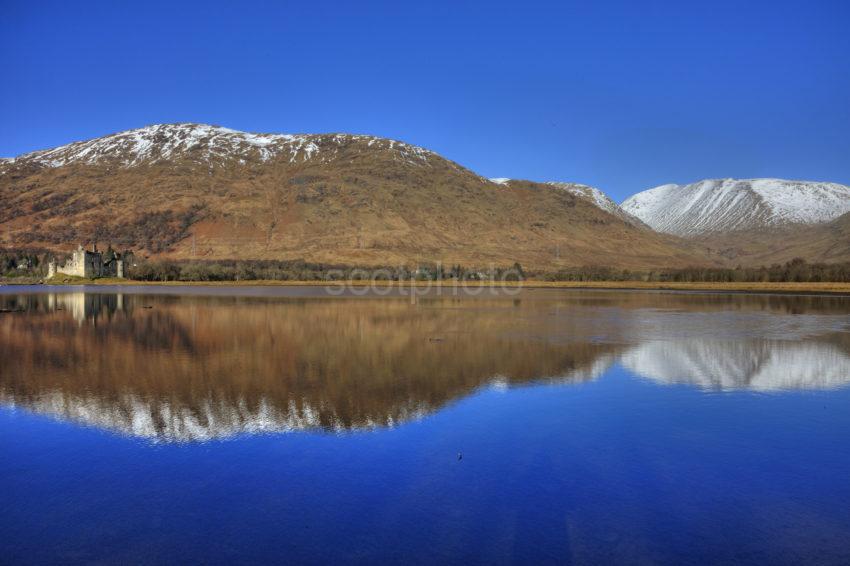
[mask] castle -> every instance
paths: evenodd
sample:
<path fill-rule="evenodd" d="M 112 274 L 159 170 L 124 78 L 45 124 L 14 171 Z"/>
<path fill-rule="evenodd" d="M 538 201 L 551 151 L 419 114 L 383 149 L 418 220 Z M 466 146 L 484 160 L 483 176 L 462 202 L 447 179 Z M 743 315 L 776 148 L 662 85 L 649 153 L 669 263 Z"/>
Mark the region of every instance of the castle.
<path fill-rule="evenodd" d="M 78 246 L 77 250 L 72 253 L 72 257 L 62 265 L 58 265 L 55 259 L 50 261 L 48 265 L 48 279 L 58 274 L 62 274 L 86 278 L 105 277 L 125 278 L 125 266 L 124 259 L 118 254 L 108 250 L 105 259 L 103 253 L 99 252 L 95 243 L 90 251 L 84 249 L 82 245 Z"/>

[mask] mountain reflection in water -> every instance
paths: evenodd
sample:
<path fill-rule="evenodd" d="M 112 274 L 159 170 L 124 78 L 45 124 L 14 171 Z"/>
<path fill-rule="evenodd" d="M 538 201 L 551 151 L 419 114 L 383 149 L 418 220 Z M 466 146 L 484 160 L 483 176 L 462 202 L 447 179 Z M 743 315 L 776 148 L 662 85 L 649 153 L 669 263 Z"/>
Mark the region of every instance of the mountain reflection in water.
<path fill-rule="evenodd" d="M 207 440 L 245 433 L 310 429 L 343 430 L 390 426 L 426 415 L 484 386 L 504 387 L 538 381 L 579 383 L 598 378 L 615 362 L 639 376 L 663 384 L 684 383 L 710 390 L 768 390 L 837 388 L 850 382 L 850 304 L 843 298 L 595 292 L 524 291 L 519 297 L 421 297 L 415 304 L 404 298 L 363 299 L 85 293 L 0 294 L 0 360 L 0 403 L 125 434 L 163 441 Z"/>

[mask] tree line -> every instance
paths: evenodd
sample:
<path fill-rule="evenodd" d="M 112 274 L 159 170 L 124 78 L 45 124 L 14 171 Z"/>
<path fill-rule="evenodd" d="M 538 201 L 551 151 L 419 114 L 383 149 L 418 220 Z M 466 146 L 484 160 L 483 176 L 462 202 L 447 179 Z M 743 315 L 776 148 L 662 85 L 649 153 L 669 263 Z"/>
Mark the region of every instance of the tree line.
<path fill-rule="evenodd" d="M 707 267 L 674 268 L 643 270 L 627 270 L 608 267 L 587 266 L 553 270 L 526 270 L 518 263 L 508 267 L 493 267 L 483 268 L 456 264 L 424 263 L 414 266 L 372 266 L 364 267 L 293 260 L 165 260 L 143 259 L 136 257 L 132 264 L 126 266 L 128 278 L 143 281 L 244 281 L 261 280 L 294 281 L 373 280 L 512 280 L 529 279 L 549 281 L 616 281 L 683 282 L 850 282 L 850 262 L 838 263 L 809 263 L 801 258 L 770 266 L 725 268 Z M 46 277 L 48 261 L 57 257 L 52 251 L 41 249 L 0 249 L 0 276 L 4 279 L 36 279 Z M 127 258 L 133 257 L 125 252 Z"/>
<path fill-rule="evenodd" d="M 774 264 L 770 266 L 725 268 L 709 267 L 698 267 L 643 270 L 622 270 L 606 267 L 588 267 L 563 269 L 553 272 L 536 272 L 532 277 L 550 281 L 637 281 L 660 282 L 850 282 L 850 262 L 836 263 L 809 263 L 801 258 L 796 258 L 783 264 Z"/>
<path fill-rule="evenodd" d="M 0 277 L 6 279 L 25 278 L 29 279 L 34 278 L 38 278 L 46 276 L 48 263 L 54 256 L 49 252 L 42 249 L 19 249 L 13 250 L 0 248 Z"/>
<path fill-rule="evenodd" d="M 397 281 L 419 280 L 423 281 L 454 280 L 519 280 L 525 278 L 520 264 L 509 267 L 472 268 L 459 265 L 446 266 L 436 263 L 426 263 L 415 266 L 372 266 L 364 267 L 336 264 L 328 264 L 298 260 L 230 260 L 208 261 L 203 260 L 181 261 L 138 261 L 129 271 L 131 278 L 144 281 L 243 281 L 261 280 L 284 281 L 323 281 L 374 280 Z"/>

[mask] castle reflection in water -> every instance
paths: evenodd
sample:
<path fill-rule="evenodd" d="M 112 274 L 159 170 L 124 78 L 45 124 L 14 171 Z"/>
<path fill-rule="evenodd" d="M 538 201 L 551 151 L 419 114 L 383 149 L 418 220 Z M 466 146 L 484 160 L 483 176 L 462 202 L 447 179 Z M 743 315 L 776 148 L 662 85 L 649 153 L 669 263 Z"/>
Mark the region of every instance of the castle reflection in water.
<path fill-rule="evenodd" d="M 67 310 L 71 317 L 81 325 L 87 321 L 93 322 L 105 315 L 108 319 L 117 312 L 124 312 L 128 310 L 124 300 L 124 294 L 55 293 L 48 293 L 47 298 L 47 309 L 51 311 Z"/>
<path fill-rule="evenodd" d="M 661 385 L 683 384 L 710 391 L 771 391 L 832 389 L 850 384 L 850 304 L 844 298 L 524 291 L 520 297 L 489 298 L 425 297 L 415 303 L 394 298 L 301 298 L 270 289 L 276 296 L 202 295 L 68 292 L 0 293 L 0 360 L 0 403 L 64 420 L 158 441 L 199 441 L 250 433 L 313 429 L 332 431 L 385 427 L 423 417 L 483 387 L 507 388 L 534 383 L 579 383 L 600 379 L 617 364 L 633 375 Z"/>

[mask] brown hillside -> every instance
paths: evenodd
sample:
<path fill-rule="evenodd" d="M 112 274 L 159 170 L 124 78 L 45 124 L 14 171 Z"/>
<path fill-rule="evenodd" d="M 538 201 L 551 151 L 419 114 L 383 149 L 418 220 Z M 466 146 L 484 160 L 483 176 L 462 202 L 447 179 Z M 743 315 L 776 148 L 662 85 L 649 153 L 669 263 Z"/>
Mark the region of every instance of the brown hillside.
<path fill-rule="evenodd" d="M 498 185 L 427 150 L 386 139 L 347 135 L 276 136 L 247 134 L 208 126 L 184 124 L 150 127 L 27 155 L 0 164 L 0 246 L 41 246 L 64 251 L 79 242 L 94 240 L 163 257 L 211 259 L 233 258 L 292 259 L 366 265 L 438 261 L 468 265 L 521 263 L 536 268 L 595 265 L 635 268 L 703 264 L 711 262 L 698 245 L 627 223 L 563 188 L 521 181 Z"/>
<path fill-rule="evenodd" d="M 829 223 L 805 226 L 796 226 L 712 235 L 701 239 L 707 247 L 707 253 L 722 257 L 729 265 L 770 265 L 776 263 L 783 263 L 799 257 L 811 263 L 834 263 L 850 261 L 850 212 Z"/>

